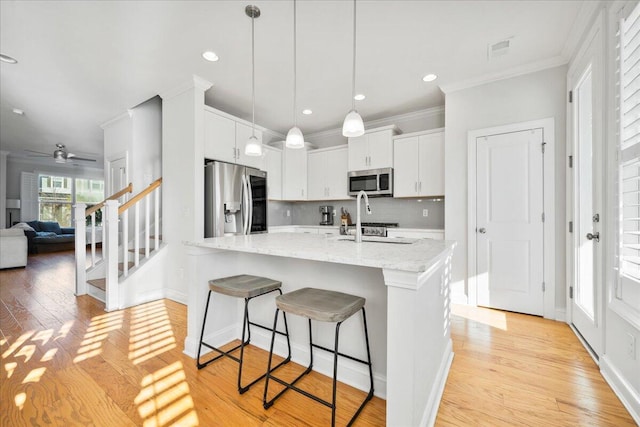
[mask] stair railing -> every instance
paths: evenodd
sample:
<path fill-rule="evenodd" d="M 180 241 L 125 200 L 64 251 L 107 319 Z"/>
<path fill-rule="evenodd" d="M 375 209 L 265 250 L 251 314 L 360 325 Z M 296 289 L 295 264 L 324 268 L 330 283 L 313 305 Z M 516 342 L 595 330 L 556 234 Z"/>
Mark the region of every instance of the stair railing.
<path fill-rule="evenodd" d="M 91 267 L 95 266 L 96 262 L 96 212 L 105 206 L 106 201 L 111 200 L 116 200 L 125 195 L 133 191 L 133 186 L 131 182 L 126 187 L 110 196 L 101 202 L 88 208 L 85 210 L 84 217 L 90 217 L 90 227 L 91 263 Z"/>
<path fill-rule="evenodd" d="M 126 194 L 131 193 L 133 188 L 132 182 L 126 187 L 110 196 L 101 202 L 88 208 L 85 203 L 77 203 L 74 207 L 75 239 L 76 275 L 76 295 L 83 295 L 87 293 L 86 282 L 87 275 L 86 272 L 86 217 L 90 215 L 90 229 L 91 233 L 90 237 L 91 251 L 91 267 L 96 266 L 96 219 L 95 215 L 98 210 L 105 206 L 106 202 L 110 200 L 116 200 Z"/>

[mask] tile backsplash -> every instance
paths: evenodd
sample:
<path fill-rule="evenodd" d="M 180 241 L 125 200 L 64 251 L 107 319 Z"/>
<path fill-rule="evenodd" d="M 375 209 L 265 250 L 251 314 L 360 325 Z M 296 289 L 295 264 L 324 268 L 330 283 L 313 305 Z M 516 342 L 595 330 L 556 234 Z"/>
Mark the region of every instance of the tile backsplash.
<path fill-rule="evenodd" d="M 366 215 L 363 202 L 361 207 L 362 222 L 397 222 L 401 228 L 444 228 L 444 200 L 412 199 L 398 199 L 381 197 L 383 198 L 370 198 L 371 215 Z M 344 207 L 351 214 L 352 222 L 356 222 L 356 203 L 354 198 L 349 200 L 301 202 L 289 202 L 269 201 L 268 225 L 272 226 L 291 225 L 318 225 L 320 221 L 319 205 L 332 205 L 337 213 L 333 224 L 340 225 L 340 208 Z M 428 212 L 428 216 L 423 216 L 425 208 Z M 287 211 L 291 213 L 287 217 Z"/>

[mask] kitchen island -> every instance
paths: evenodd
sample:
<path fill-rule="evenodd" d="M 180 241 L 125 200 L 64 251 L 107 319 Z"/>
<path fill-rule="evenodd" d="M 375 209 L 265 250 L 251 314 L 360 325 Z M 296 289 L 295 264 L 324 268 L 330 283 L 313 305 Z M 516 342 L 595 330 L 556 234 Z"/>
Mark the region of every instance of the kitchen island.
<path fill-rule="evenodd" d="M 193 357 L 196 353 L 209 280 L 237 274 L 253 274 L 282 281 L 284 293 L 304 287 L 316 287 L 349 293 L 365 297 L 375 381 L 375 394 L 387 401 L 387 425 L 394 426 L 430 425 L 434 422 L 443 388 L 453 356 L 449 328 L 449 281 L 451 257 L 455 243 L 428 239 L 392 239 L 355 243 L 346 236 L 283 233 L 211 238 L 186 244 L 189 261 L 188 330 L 184 352 Z M 242 305 L 240 300 L 215 294 L 214 309 L 209 312 L 206 339 L 215 345 L 221 345 L 239 337 L 242 322 Z M 341 326 L 340 352 L 364 358 L 365 352 L 361 316 L 354 316 Z M 289 326 L 292 342 L 293 361 L 304 365 L 308 362 L 308 337 L 305 320 L 290 315 Z M 368 389 L 368 375 L 362 366 L 341 358 L 338 371 L 339 380 L 363 390 Z M 251 321 L 272 325 L 275 306 L 271 296 L 251 301 Z M 314 323 L 314 341 L 331 347 L 333 336 L 333 324 Z M 330 377 L 332 370 L 332 357 L 324 352 L 314 352 L 314 369 Z M 252 330 L 252 344 L 268 350 L 270 333 L 256 329 Z M 276 340 L 275 353 L 286 354 L 284 339 Z"/>

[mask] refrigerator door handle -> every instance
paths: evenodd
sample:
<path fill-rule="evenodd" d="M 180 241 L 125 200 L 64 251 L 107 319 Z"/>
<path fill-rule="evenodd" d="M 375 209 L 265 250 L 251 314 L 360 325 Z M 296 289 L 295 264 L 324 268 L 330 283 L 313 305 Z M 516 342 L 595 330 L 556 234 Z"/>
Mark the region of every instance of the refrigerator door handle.
<path fill-rule="evenodd" d="M 248 234 L 247 232 L 249 219 L 248 210 L 249 212 L 248 198 L 248 194 L 245 175 L 241 175 L 242 193 L 242 205 L 243 227 L 243 234 Z"/>
<path fill-rule="evenodd" d="M 248 192 L 248 225 L 246 234 L 251 234 L 252 225 L 253 209 L 253 196 L 252 192 L 250 176 L 246 175 L 245 180 Z"/>

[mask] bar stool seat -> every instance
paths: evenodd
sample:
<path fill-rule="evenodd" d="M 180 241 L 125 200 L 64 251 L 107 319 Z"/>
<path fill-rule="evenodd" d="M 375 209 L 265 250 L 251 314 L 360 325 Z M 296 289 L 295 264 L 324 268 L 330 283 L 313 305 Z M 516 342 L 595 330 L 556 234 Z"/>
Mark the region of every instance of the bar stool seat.
<path fill-rule="evenodd" d="M 281 332 L 266 326 L 250 321 L 248 306 L 251 299 L 277 291 L 282 296 L 281 282 L 270 278 L 248 275 L 237 275 L 211 280 L 209 282 L 209 290 L 203 320 L 197 355 L 197 368 L 201 369 L 218 359 L 225 356 L 239 363 L 237 384 L 239 393 L 243 394 L 254 384 L 266 376 L 266 373 L 255 379 L 247 385 L 242 386 L 242 372 L 244 357 L 244 347 L 250 343 L 251 337 L 251 326 L 256 326 L 266 330 L 286 336 L 288 349 L 288 357 L 277 365 L 275 369 L 289 362 L 291 358 L 291 349 L 286 318 L 284 319 L 285 327 L 285 332 Z M 241 343 L 229 350 L 224 351 L 204 341 L 204 336 L 207 317 L 212 292 L 245 299 Z M 215 351 L 220 354 L 204 362 L 201 361 L 201 351 L 203 346 Z M 240 356 L 236 357 L 232 353 L 240 348 Z M 248 337 L 245 341 L 245 332 Z"/>
<path fill-rule="evenodd" d="M 271 345 L 263 398 L 263 405 L 265 409 L 271 407 L 282 394 L 291 389 L 332 409 L 332 426 L 335 426 L 335 422 L 338 356 L 367 365 L 369 370 L 370 388 L 366 397 L 350 420 L 348 426 L 353 423 L 368 401 L 372 399 L 374 391 L 372 366 L 369 343 L 365 309 L 365 299 L 361 297 L 334 291 L 311 288 L 302 288 L 276 297 L 276 309 L 273 328 L 274 332 L 277 327 L 279 310 L 283 312 L 286 324 L 286 313 L 294 314 L 308 319 L 310 360 L 309 367 L 290 383 L 274 376 L 271 366 L 275 336 L 275 332 L 272 335 Z M 330 402 L 320 398 L 294 385 L 303 377 L 311 371 L 313 366 L 313 348 L 333 353 L 334 359 L 332 401 Z M 367 356 L 366 361 L 339 352 L 339 331 L 342 323 L 358 312 L 362 310 Z M 336 323 L 334 349 L 329 349 L 313 342 L 311 320 Z M 270 379 L 286 387 L 268 401 L 267 399 Z"/>
<path fill-rule="evenodd" d="M 290 292 L 276 298 L 276 306 L 282 311 L 308 318 L 313 320 L 325 322 L 342 322 L 360 310 L 365 304 L 364 298 L 339 292 L 310 288 L 305 288 Z"/>

